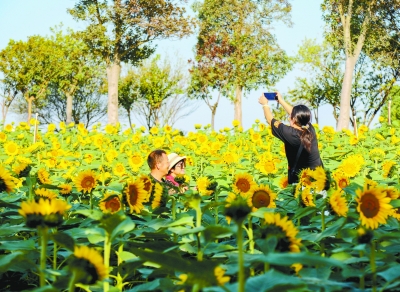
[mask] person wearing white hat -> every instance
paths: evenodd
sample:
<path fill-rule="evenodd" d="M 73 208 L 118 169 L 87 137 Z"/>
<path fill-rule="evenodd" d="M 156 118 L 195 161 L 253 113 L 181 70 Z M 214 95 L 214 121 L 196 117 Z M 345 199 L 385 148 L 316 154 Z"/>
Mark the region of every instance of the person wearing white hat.
<path fill-rule="evenodd" d="M 179 185 L 180 184 L 175 181 L 175 177 L 178 175 L 182 175 L 185 174 L 186 158 L 186 156 L 179 156 L 178 154 L 174 153 L 170 153 L 168 156 L 169 163 L 170 163 L 167 176 L 166 175 L 166 180 L 173 184 L 173 185 L 178 187 Z"/>

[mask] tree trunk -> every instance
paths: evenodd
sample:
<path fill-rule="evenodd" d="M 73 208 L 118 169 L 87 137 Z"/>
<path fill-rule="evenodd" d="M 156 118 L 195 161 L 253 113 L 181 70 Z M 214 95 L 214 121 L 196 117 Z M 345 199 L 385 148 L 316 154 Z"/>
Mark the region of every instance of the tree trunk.
<path fill-rule="evenodd" d="M 119 62 L 113 62 L 107 66 L 108 92 L 108 107 L 107 111 L 108 115 L 108 124 L 115 125 L 118 123 L 118 83 L 120 75 L 121 70 L 121 66 Z"/>
<path fill-rule="evenodd" d="M 337 125 L 337 131 L 341 131 L 341 130 L 349 127 L 350 115 L 350 102 L 352 86 L 352 82 L 355 65 L 357 59 L 353 56 L 348 56 L 346 59 L 345 72 L 342 84 L 341 98 L 340 105 L 340 112 Z"/>
<path fill-rule="evenodd" d="M 32 113 L 32 102 L 35 98 L 36 97 L 32 96 L 27 98 L 28 106 L 28 115 L 27 122 L 29 123 L 31 119 Z"/>
<path fill-rule="evenodd" d="M 67 100 L 66 101 L 66 123 L 67 125 L 71 123 L 72 121 L 72 95 L 68 93 L 66 93 Z"/>
<path fill-rule="evenodd" d="M 234 104 L 234 119 L 238 121 L 239 121 L 239 126 L 242 126 L 242 91 L 243 87 L 238 85 L 236 87 L 236 94 Z"/>
<path fill-rule="evenodd" d="M 216 111 L 218 103 L 217 103 L 213 105 L 211 109 L 211 128 L 214 132 L 215 128 L 215 119 Z"/>

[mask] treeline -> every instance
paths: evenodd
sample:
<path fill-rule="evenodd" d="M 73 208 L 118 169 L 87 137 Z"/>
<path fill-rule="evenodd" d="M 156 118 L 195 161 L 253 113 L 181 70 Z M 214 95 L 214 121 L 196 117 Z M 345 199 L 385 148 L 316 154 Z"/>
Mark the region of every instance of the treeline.
<path fill-rule="evenodd" d="M 191 103 L 192 99 L 204 100 L 210 109 L 212 128 L 221 96 L 230 99 L 234 104 L 234 118 L 242 123 L 242 94 L 261 87 L 273 90 L 276 83 L 296 64 L 304 65 L 307 77 L 298 79 L 289 93 L 292 100 L 307 103 L 315 112 L 318 123 L 318 109 L 321 105 L 331 104 L 338 130 L 359 124 L 370 124 L 380 111 L 392 113 L 396 120 L 398 110 L 388 108 L 390 101 L 398 99 L 399 88 L 396 84 L 399 78 L 399 25 L 400 5 L 399 1 L 352 1 L 324 0 L 320 8 L 326 24 L 324 42 L 320 44 L 313 40 L 305 40 L 296 56 L 288 56 L 277 42 L 273 29 L 278 20 L 290 26 L 291 3 L 284 0 L 257 1 L 251 0 L 232 1 L 216 0 L 195 1 L 189 4 L 173 1 L 82 1 L 67 11 L 77 20 L 88 24 L 84 31 L 76 32 L 59 27 L 53 28 L 51 37 L 32 36 L 26 41 L 11 41 L 0 53 L 1 88 L 3 122 L 11 105 L 16 113 L 27 113 L 27 119 L 31 118 L 32 110 L 38 113 L 41 121 L 47 123 L 60 121 L 82 123 L 88 126 L 107 115 L 108 124 L 116 124 L 119 120 L 119 109 L 126 114 L 130 123 L 133 115 L 149 128 L 155 125 L 171 124 L 194 109 Z M 195 58 L 189 60 L 189 71 L 184 60 L 173 61 L 154 56 L 157 40 L 183 37 L 196 33 Z M 194 15 L 187 12 L 189 7 L 194 11 Z"/>

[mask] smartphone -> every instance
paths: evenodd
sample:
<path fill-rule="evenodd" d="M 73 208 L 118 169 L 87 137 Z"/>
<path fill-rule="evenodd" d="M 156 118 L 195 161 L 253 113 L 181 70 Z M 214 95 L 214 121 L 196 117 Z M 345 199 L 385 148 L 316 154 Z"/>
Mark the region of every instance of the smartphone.
<path fill-rule="evenodd" d="M 268 100 L 277 100 L 277 93 L 275 92 L 266 92 L 268 93 L 263 93 L 265 98 Z"/>

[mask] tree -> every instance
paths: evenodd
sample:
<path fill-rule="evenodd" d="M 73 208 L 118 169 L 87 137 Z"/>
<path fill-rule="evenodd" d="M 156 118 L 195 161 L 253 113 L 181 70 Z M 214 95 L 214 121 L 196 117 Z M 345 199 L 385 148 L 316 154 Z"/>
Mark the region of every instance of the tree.
<path fill-rule="evenodd" d="M 2 98 L 1 102 L 2 116 L 1 124 L 4 124 L 5 122 L 8 111 L 12 103 L 18 95 L 18 91 L 15 86 L 11 86 L 10 84 L 0 83 L 1 85 L 1 91 L 0 95 Z"/>
<path fill-rule="evenodd" d="M 216 42 L 217 35 L 213 35 L 204 40 L 200 38 L 196 46 L 196 53 L 195 60 L 189 60 L 193 67 L 188 71 L 191 73 L 191 83 L 189 89 L 189 94 L 194 97 L 203 100 L 207 105 L 211 111 L 211 129 L 214 130 L 215 126 L 215 117 L 217 108 L 222 94 L 228 97 L 229 85 L 228 81 L 232 79 L 233 71 L 230 71 L 231 66 L 227 61 L 226 55 L 229 55 L 233 47 L 229 45 L 227 38 L 222 39 Z M 217 98 L 215 103 L 212 103 L 213 96 L 212 96 L 215 91 L 217 92 Z"/>
<path fill-rule="evenodd" d="M 48 39 L 40 36 L 30 36 L 26 42 L 10 40 L 8 46 L 0 52 L 0 70 L 4 76 L 3 81 L 10 90 L 20 92 L 27 102 L 28 121 L 30 120 L 32 111 L 32 101 L 45 98 L 48 91 L 48 87 L 50 83 L 56 76 L 58 72 L 56 69 L 63 57 L 55 45 L 55 43 Z"/>
<path fill-rule="evenodd" d="M 83 33 L 86 42 L 92 52 L 102 57 L 106 64 L 106 68 L 108 83 L 108 123 L 115 124 L 118 122 L 118 82 L 121 70 L 121 62 L 130 63 L 134 65 L 147 58 L 155 51 L 154 46 L 151 45 L 154 40 L 173 36 L 182 37 L 189 34 L 193 25 L 193 21 L 189 18 L 184 16 L 185 12 L 184 8 L 180 7 L 170 0 L 155 0 L 151 1 L 129 0 L 125 1 L 117 0 L 113 0 L 111 5 L 107 4 L 111 1 L 103 0 L 80 0 L 69 12 L 75 19 L 90 22 L 87 28 Z"/>
<path fill-rule="evenodd" d="M 324 18 L 329 26 L 327 33 L 327 38 L 339 48 L 342 48 L 346 57 L 345 66 L 345 70 L 342 85 L 340 101 L 340 114 L 337 126 L 337 130 L 348 128 L 350 119 L 350 103 L 354 69 L 357 61 L 364 47 L 367 53 L 380 43 L 384 43 L 394 30 L 398 30 L 398 18 L 400 14 L 400 2 L 396 0 L 381 1 L 377 0 L 365 1 L 343 0 L 325 0 L 321 7 L 324 13 Z"/>
<path fill-rule="evenodd" d="M 272 86 L 291 68 L 291 61 L 286 54 L 278 45 L 275 38 L 271 33 L 271 24 L 279 20 L 289 23 L 288 16 L 292 6 L 285 0 L 272 1 L 238 0 L 206 0 L 202 3 L 197 3 L 195 7 L 200 23 L 200 29 L 198 39 L 197 51 L 206 45 L 217 46 L 226 41 L 229 48 L 223 57 L 228 65 L 226 68 L 232 77 L 227 80 L 227 84 L 231 84 L 235 88 L 234 107 L 234 119 L 242 123 L 242 95 L 244 90 L 255 89 L 262 85 L 267 87 Z"/>
<path fill-rule="evenodd" d="M 328 43 L 326 42 L 321 45 L 317 44 L 315 40 L 305 39 L 299 49 L 297 56 L 297 62 L 302 65 L 302 70 L 306 72 L 308 77 L 297 78 L 294 89 L 289 91 L 289 96 L 295 101 L 300 101 L 307 103 L 314 111 L 314 115 L 318 124 L 319 120 L 318 113 L 318 108 L 326 103 L 333 107 L 333 115 L 336 121 L 338 120 L 338 113 L 340 101 L 340 94 L 343 72 L 341 66 L 342 57 L 338 51 Z"/>
<path fill-rule="evenodd" d="M 340 65 L 343 59 L 343 55 L 327 42 L 322 45 L 315 44 L 315 41 L 305 40 L 299 49 L 298 60 L 308 74 L 308 78 L 298 78 L 296 84 L 296 88 L 290 91 L 290 93 L 294 100 L 302 100 L 307 102 L 312 108 L 317 109 L 320 105 L 329 104 L 333 107 L 333 113 L 336 120 L 338 120 L 338 114 L 340 99 L 341 80 L 343 75 L 343 70 Z M 392 87 L 398 79 L 400 73 L 397 58 L 379 58 L 372 59 L 362 52 L 355 66 L 355 72 L 353 76 L 353 86 L 350 101 L 351 116 L 350 121 L 353 127 L 356 127 L 356 121 L 360 122 L 369 126 L 376 115 L 380 110 L 387 100 Z"/>
<path fill-rule="evenodd" d="M 169 121 L 172 123 L 176 121 L 176 118 L 182 117 L 182 110 L 186 108 L 188 104 L 185 87 L 187 79 L 182 72 L 184 72 L 178 61 L 173 70 L 171 63 L 166 59 L 161 61 L 159 54 L 150 61 L 145 62 L 136 70 L 129 72 L 137 82 L 133 82 L 132 92 L 137 93 L 137 98 L 131 98 L 130 100 L 137 112 L 139 118 L 142 118 L 149 129 L 154 125 L 165 124 Z M 188 115 L 185 112 L 183 116 Z M 181 95 L 185 97 L 180 98 Z"/>
<path fill-rule="evenodd" d="M 392 89 L 389 96 L 389 100 L 391 101 L 390 114 L 390 120 L 392 125 L 396 127 L 400 127 L 400 86 L 396 85 L 395 85 Z M 389 108 L 388 103 L 387 103 L 383 106 L 381 115 L 386 121 L 387 123 L 389 120 Z"/>
<path fill-rule="evenodd" d="M 50 38 L 56 45 L 63 57 L 57 68 L 58 73 L 56 78 L 51 82 L 56 83 L 56 87 L 64 94 L 60 95 L 53 95 L 53 98 L 57 96 L 61 98 L 65 97 L 66 105 L 65 110 L 66 108 L 65 120 L 67 124 L 77 119 L 72 117 L 73 107 L 73 98 L 76 92 L 78 92 L 80 88 L 84 87 L 86 88 L 80 92 L 88 92 L 95 91 L 95 88 L 87 88 L 91 86 L 98 86 L 98 79 L 104 69 L 99 58 L 92 54 L 87 46 L 83 41 L 80 34 L 75 33 L 71 30 L 68 30 L 66 35 L 62 31 L 62 26 L 52 28 L 53 35 Z M 51 103 L 55 103 L 53 99 Z"/>
<path fill-rule="evenodd" d="M 93 90 L 101 88 L 100 79 L 98 79 L 96 86 L 80 86 L 74 93 L 74 97 L 72 101 L 71 121 L 76 124 L 83 123 L 86 128 L 95 123 L 101 120 L 106 116 L 107 110 L 107 98 L 98 90 Z M 67 109 L 68 105 L 65 101 L 65 96 L 62 90 L 56 86 L 58 84 L 53 83 L 50 88 L 50 92 L 47 97 L 45 105 L 40 107 L 37 109 L 38 117 L 46 123 L 57 123 L 67 120 Z"/>

